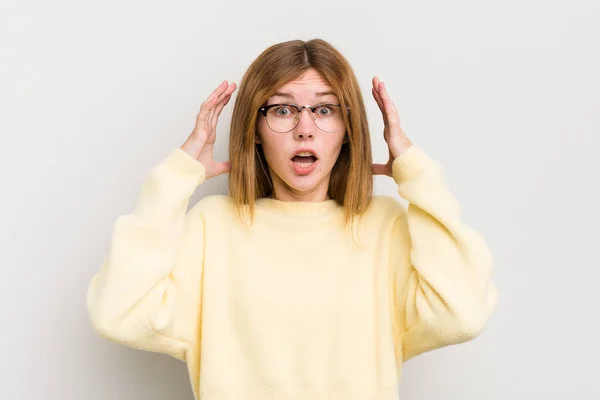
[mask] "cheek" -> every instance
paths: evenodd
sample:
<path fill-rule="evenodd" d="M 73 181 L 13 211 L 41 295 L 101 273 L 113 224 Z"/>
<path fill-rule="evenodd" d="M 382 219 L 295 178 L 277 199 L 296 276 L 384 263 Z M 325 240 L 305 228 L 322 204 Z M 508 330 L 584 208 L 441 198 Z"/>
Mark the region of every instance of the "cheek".
<path fill-rule="evenodd" d="M 285 146 L 283 142 L 283 138 L 274 135 L 268 134 L 261 137 L 263 151 L 267 159 L 271 165 L 277 164 L 284 165 L 288 160 L 285 159 Z"/>
<path fill-rule="evenodd" d="M 328 155 L 332 163 L 335 163 L 340 152 L 341 151 L 343 139 L 338 140 L 336 139 L 337 140 L 332 140 L 327 144 Z"/>

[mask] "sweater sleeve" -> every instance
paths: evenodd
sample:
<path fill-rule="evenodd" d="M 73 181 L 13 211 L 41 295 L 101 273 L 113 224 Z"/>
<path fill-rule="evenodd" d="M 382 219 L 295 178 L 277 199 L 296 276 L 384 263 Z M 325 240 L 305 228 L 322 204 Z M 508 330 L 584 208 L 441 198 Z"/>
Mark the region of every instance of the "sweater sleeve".
<path fill-rule="evenodd" d="M 433 160 L 421 149 L 413 145 L 393 161 L 393 177 L 398 186 L 398 193 L 408 201 L 408 207 L 401 212 L 394 225 L 391 247 L 391 266 L 394 278 L 396 340 L 402 349 L 402 357 L 404 361 L 422 353 L 450 345 L 462 343 L 473 339 L 480 334 L 497 303 L 497 292 L 492 280 L 493 262 L 488 246 L 480 234 L 462 221 L 459 204 L 446 187 L 441 166 Z"/>
<path fill-rule="evenodd" d="M 163 161 L 151 169 L 143 183 L 140 195 L 132 213 L 118 217 L 114 225 L 108 253 L 99 270 L 93 277 L 87 290 L 87 307 L 92 326 L 101 336 L 118 343 L 142 350 L 164 353 L 185 361 L 187 351 L 192 348 L 197 337 L 200 308 L 204 231 L 202 215 L 194 208 L 186 212 L 190 199 L 196 188 L 205 178 L 205 170 L 201 164 L 179 148 L 174 148 Z"/>

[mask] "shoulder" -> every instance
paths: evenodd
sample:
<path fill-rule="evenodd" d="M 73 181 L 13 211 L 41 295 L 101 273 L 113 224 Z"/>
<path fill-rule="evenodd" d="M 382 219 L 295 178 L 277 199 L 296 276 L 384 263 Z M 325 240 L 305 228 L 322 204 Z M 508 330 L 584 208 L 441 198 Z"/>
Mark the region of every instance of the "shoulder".
<path fill-rule="evenodd" d="M 372 197 L 371 203 L 365 213 L 367 215 L 372 218 L 381 218 L 387 220 L 392 219 L 394 220 L 402 216 L 406 213 L 406 209 L 399 199 L 385 195 L 378 195 Z"/>
<path fill-rule="evenodd" d="M 372 197 L 370 205 L 360 218 L 361 222 L 360 224 L 362 229 L 371 232 L 370 236 L 384 234 L 393 230 L 397 221 L 406 214 L 405 206 L 397 199 L 393 197 L 384 195 L 378 195 Z"/>
<path fill-rule="evenodd" d="M 220 215 L 226 214 L 230 214 L 235 211 L 235 204 L 233 198 L 227 195 L 211 195 L 202 198 L 195 204 L 190 208 L 190 213 L 194 214 L 213 215 L 217 214 Z"/>

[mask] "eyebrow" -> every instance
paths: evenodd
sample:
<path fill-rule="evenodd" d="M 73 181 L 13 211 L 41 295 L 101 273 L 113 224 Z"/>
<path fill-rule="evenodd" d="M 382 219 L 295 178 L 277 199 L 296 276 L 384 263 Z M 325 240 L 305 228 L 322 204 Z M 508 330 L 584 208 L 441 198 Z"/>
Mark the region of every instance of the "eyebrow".
<path fill-rule="evenodd" d="M 294 97 L 291 93 L 285 92 L 279 92 L 279 91 L 275 93 L 274 92 L 273 97 L 278 96 L 282 97 L 289 98 L 293 99 Z M 314 97 L 322 97 L 328 95 L 337 95 L 332 91 L 326 91 L 324 92 L 317 92 Z"/>

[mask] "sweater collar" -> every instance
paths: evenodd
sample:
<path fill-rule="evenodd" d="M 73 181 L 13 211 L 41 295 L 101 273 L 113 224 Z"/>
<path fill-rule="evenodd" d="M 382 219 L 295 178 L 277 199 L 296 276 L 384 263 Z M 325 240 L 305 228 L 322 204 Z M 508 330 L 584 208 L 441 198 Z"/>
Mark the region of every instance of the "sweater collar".
<path fill-rule="evenodd" d="M 312 202 L 304 201 L 285 201 L 267 197 L 256 200 L 256 204 L 257 208 L 274 211 L 284 214 L 294 216 L 323 216 L 330 215 L 342 209 L 342 206 L 337 204 L 335 200 L 331 199 L 323 201 Z"/>

